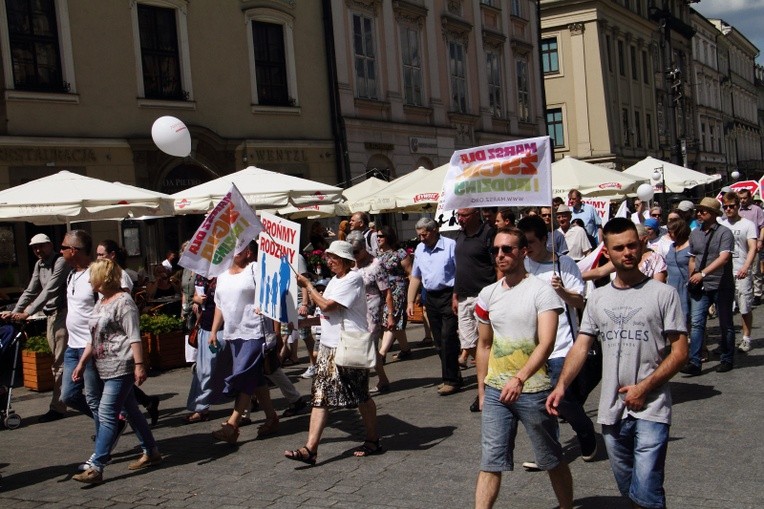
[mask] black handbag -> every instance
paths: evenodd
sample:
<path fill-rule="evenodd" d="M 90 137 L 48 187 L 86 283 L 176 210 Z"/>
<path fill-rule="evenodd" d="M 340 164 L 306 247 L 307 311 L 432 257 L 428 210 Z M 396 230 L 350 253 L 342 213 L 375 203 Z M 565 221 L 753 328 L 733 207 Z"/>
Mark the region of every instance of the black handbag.
<path fill-rule="evenodd" d="M 703 256 L 699 267 L 696 267 L 695 273 L 701 272 L 706 265 L 710 243 L 713 236 L 717 229 L 712 229 L 711 233 L 710 233 L 706 243 Z M 688 292 L 691 297 L 698 298 L 702 295 L 704 289 L 702 280 L 700 283 L 692 283 L 688 281 Z"/>

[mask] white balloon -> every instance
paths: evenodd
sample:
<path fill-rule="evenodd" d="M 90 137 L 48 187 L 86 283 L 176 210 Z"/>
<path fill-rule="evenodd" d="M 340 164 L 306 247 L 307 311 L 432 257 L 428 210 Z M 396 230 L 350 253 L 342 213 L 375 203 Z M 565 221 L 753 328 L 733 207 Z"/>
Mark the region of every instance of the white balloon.
<path fill-rule="evenodd" d="M 152 127 L 152 139 L 160 150 L 167 154 L 178 157 L 185 157 L 189 155 L 191 151 L 191 138 L 187 127 L 182 121 L 172 116 L 162 116 L 155 120 Z"/>
<path fill-rule="evenodd" d="M 643 201 L 648 201 L 652 199 L 654 195 L 654 191 L 652 185 L 644 183 L 638 187 L 637 192 L 637 196 Z"/>
<path fill-rule="evenodd" d="M 730 175 L 733 180 L 738 180 L 740 177 L 740 172 L 736 170 L 733 170 Z"/>

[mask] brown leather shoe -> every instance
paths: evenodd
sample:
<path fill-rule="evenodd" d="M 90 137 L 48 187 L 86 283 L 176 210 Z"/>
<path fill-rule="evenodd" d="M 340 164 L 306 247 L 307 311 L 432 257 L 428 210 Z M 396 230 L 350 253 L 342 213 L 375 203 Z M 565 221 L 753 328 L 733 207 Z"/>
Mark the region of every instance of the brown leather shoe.
<path fill-rule="evenodd" d="M 158 465 L 162 462 L 163 458 L 159 452 L 155 452 L 150 456 L 144 453 L 138 460 L 129 464 L 128 467 L 129 470 L 138 470 Z"/>
<path fill-rule="evenodd" d="M 445 396 L 455 394 L 459 389 L 458 387 L 454 385 L 444 384 L 438 391 L 438 392 L 441 396 Z"/>
<path fill-rule="evenodd" d="M 103 478 L 102 474 L 103 473 L 92 467 L 80 473 L 73 476 L 72 479 L 81 482 L 91 484 L 98 484 L 103 482 Z"/>

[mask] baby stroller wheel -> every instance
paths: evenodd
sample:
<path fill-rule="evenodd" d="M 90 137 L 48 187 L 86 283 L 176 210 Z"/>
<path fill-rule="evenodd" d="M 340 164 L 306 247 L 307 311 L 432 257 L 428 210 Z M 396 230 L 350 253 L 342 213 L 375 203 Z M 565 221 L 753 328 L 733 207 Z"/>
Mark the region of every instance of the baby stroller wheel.
<path fill-rule="evenodd" d="M 21 426 L 22 421 L 21 417 L 15 413 L 11 413 L 4 419 L 4 424 L 7 429 L 12 430 L 16 429 Z"/>

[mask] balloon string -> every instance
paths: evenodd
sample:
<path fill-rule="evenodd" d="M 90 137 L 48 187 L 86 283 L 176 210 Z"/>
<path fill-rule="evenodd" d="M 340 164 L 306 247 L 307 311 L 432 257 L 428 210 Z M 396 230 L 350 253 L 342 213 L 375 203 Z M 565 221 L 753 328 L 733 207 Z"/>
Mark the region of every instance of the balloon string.
<path fill-rule="evenodd" d="M 198 164 L 214 176 L 218 178 L 222 177 L 221 176 L 207 165 L 201 161 L 190 155 L 188 155 L 185 159 L 189 159 Z"/>

